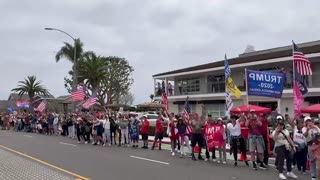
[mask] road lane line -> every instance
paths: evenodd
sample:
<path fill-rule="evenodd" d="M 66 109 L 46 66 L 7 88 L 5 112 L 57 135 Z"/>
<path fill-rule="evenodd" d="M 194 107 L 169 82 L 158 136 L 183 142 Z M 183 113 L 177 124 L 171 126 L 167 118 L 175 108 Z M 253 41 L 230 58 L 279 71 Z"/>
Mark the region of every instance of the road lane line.
<path fill-rule="evenodd" d="M 33 160 L 40 163 L 48 166 L 54 169 L 61 171 L 65 173 L 73 176 L 81 180 L 90 180 L 90 179 L 77 174 L 64 169 L 49 163 L 36 158 L 29 155 L 27 155 L 23 153 L 12 149 L 2 145 L 0 145 L 0 147 L 9 151 L 17 154 L 22 156 Z"/>
<path fill-rule="evenodd" d="M 22 135 L 26 137 L 32 138 L 32 136 L 28 135 Z"/>
<path fill-rule="evenodd" d="M 159 161 L 145 158 L 141 157 L 133 156 L 129 156 L 132 158 L 143 160 L 157 163 L 168 165 L 170 165 L 170 163 Z"/>
<path fill-rule="evenodd" d="M 77 145 L 67 143 L 61 142 L 58 143 L 60 144 L 67 145 L 75 147 L 77 147 Z"/>

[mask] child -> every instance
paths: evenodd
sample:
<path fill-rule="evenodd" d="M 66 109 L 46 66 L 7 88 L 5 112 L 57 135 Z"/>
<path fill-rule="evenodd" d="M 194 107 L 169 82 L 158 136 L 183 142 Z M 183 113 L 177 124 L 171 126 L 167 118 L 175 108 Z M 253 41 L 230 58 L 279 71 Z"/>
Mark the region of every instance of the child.
<path fill-rule="evenodd" d="M 316 165 L 316 179 L 320 179 L 320 133 L 317 133 L 315 136 L 315 138 L 311 148 L 312 154 L 313 157 Z"/>

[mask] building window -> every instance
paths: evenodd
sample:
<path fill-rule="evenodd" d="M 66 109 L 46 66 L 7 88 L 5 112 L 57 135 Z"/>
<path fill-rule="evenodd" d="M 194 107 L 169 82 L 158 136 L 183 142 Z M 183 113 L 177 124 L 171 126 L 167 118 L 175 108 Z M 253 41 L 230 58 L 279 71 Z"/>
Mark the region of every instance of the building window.
<path fill-rule="evenodd" d="M 207 78 L 208 89 L 208 93 L 220 93 L 225 92 L 225 76 L 223 75 L 209 75 Z"/>
<path fill-rule="evenodd" d="M 226 116 L 226 105 L 224 104 L 206 104 L 205 107 L 206 105 L 207 115 L 210 114 L 211 114 L 213 118 L 217 118 L 221 117 L 222 118 Z"/>
<path fill-rule="evenodd" d="M 195 79 L 191 79 L 181 80 L 179 84 L 179 88 L 180 94 L 192 94 L 200 92 L 200 79 L 196 78 Z"/>

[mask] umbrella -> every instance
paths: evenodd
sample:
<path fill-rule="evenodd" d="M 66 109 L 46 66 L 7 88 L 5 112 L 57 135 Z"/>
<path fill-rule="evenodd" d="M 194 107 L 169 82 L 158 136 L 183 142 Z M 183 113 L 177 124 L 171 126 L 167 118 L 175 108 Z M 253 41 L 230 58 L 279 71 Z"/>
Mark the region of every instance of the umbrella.
<path fill-rule="evenodd" d="M 270 113 L 271 111 L 271 109 L 269 108 L 267 108 L 259 106 L 253 105 L 249 105 L 249 110 L 253 110 L 257 113 L 265 113 L 263 114 Z M 231 113 L 233 114 L 248 113 L 248 109 L 247 105 L 245 105 L 235 108 L 231 109 L 230 112 Z"/>
<path fill-rule="evenodd" d="M 316 104 L 309 106 L 301 109 L 301 112 L 304 113 L 319 114 L 320 114 L 320 104 Z"/>

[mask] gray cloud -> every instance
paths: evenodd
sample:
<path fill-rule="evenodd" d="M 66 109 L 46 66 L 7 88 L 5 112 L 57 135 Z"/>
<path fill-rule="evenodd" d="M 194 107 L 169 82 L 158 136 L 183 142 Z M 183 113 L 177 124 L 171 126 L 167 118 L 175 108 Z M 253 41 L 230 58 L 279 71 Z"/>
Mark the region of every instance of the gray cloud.
<path fill-rule="evenodd" d="M 74 0 L 56 1 L 27 0 L 23 1 L 13 0 L 1 0 L 0 5 L 0 15 L 2 24 L 0 28 L 0 46 L 1 52 L 0 68 L 0 80 L 2 84 L 0 91 L 0 98 L 4 99 L 8 97 L 10 90 L 16 86 L 18 81 L 29 75 L 35 74 L 51 91 L 56 96 L 66 94 L 63 84 L 63 78 L 71 67 L 70 63 L 66 61 L 55 63 L 54 57 L 55 53 L 62 45 L 63 41 L 71 42 L 68 37 L 57 32 L 44 31 L 43 28 L 49 26 L 63 29 L 76 37 L 80 37 L 85 44 L 86 50 L 94 50 L 99 54 L 125 57 L 135 69 L 134 75 L 135 81 L 132 90 L 136 97 L 135 103 L 140 103 L 148 100 L 147 94 L 151 94 L 153 90 L 153 74 L 222 59 L 226 52 L 230 58 L 243 52 L 247 44 L 252 44 L 258 49 L 271 48 L 290 44 L 292 38 L 298 43 L 319 39 L 320 21 L 318 17 L 318 9 L 320 2 L 313 0 L 305 3 L 295 0 L 278 1 L 274 0 L 264 2 L 251 0 L 245 1 L 205 0 L 164 0 L 160 1 L 146 0 L 119 0 L 115 1 L 99 0 L 82 1 Z"/>

